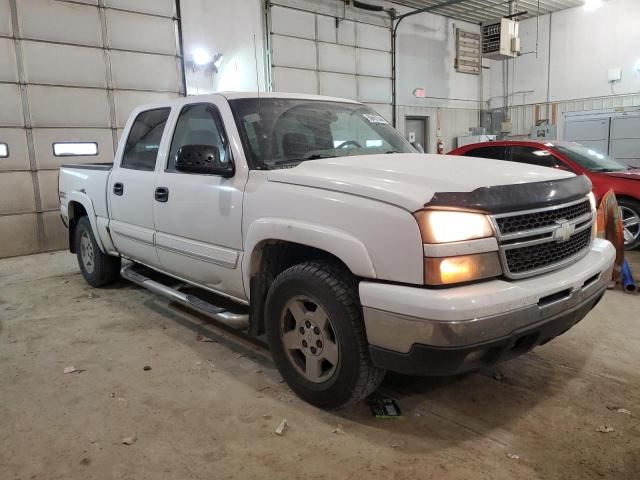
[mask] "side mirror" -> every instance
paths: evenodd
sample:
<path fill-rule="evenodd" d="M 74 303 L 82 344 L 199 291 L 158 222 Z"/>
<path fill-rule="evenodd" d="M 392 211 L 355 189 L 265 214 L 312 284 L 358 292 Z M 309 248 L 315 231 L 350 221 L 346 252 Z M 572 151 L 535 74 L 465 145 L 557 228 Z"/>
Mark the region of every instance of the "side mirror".
<path fill-rule="evenodd" d="M 211 145 L 183 145 L 176 154 L 175 169 L 180 172 L 196 174 L 202 174 L 217 175 L 226 178 L 232 177 L 235 172 L 234 164 L 230 161 L 221 161 L 219 148 Z"/>
<path fill-rule="evenodd" d="M 419 153 L 424 153 L 424 149 L 422 145 L 419 143 L 415 142 L 411 142 L 411 144 L 415 150 L 416 149 Z"/>

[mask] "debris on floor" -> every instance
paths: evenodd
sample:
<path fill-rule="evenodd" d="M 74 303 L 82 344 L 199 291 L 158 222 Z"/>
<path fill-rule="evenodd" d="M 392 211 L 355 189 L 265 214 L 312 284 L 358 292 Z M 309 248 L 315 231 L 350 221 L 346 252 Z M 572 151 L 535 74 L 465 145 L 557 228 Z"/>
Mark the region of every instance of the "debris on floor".
<path fill-rule="evenodd" d="M 499 371 L 498 371 L 493 374 L 493 378 L 498 381 L 502 381 L 504 377 L 503 373 Z"/>
<path fill-rule="evenodd" d="M 286 419 L 283 418 L 283 419 L 277 427 L 274 432 L 277 435 L 282 436 L 284 433 L 286 426 L 287 428 L 287 423 Z"/>
<path fill-rule="evenodd" d="M 612 411 L 616 411 L 616 412 L 628 415 L 632 415 L 631 411 L 625 408 L 613 405 L 607 405 L 607 409 Z"/>
<path fill-rule="evenodd" d="M 214 364 L 211 360 L 207 360 L 207 363 L 212 367 L 210 368 L 215 369 L 215 365 Z"/>
<path fill-rule="evenodd" d="M 144 366 L 143 369 L 144 371 L 148 371 L 152 370 L 152 367 L 148 365 Z"/>
<path fill-rule="evenodd" d="M 196 341 L 199 342 L 205 342 L 216 343 L 216 340 L 214 340 L 201 334 L 197 334 L 196 337 Z"/>
<path fill-rule="evenodd" d="M 78 369 L 73 366 L 69 366 L 64 368 L 63 373 L 64 374 L 76 373 L 80 373 L 86 371 L 85 369 Z"/>
<path fill-rule="evenodd" d="M 271 419 L 272 417 L 272 416 L 267 414 L 263 414 L 262 417 L 264 419 Z"/>
<path fill-rule="evenodd" d="M 387 398 L 379 398 L 371 401 L 370 406 L 372 413 L 376 418 L 397 418 L 402 416 L 401 411 L 397 404 L 393 399 Z"/>
<path fill-rule="evenodd" d="M 608 433 L 615 432 L 615 429 L 612 427 L 605 425 L 603 425 L 598 428 L 598 432 L 603 433 Z"/>
<path fill-rule="evenodd" d="M 517 454 L 511 453 L 507 453 L 507 457 L 510 459 L 515 460 L 520 459 L 520 456 Z"/>
<path fill-rule="evenodd" d="M 341 424 L 337 424 L 336 428 L 334 429 L 332 433 L 337 434 L 344 434 L 344 430 L 342 425 Z"/>
<path fill-rule="evenodd" d="M 133 436 L 129 436 L 122 439 L 122 443 L 125 445 L 131 445 L 137 441 L 137 436 L 135 435 L 131 435 Z"/>

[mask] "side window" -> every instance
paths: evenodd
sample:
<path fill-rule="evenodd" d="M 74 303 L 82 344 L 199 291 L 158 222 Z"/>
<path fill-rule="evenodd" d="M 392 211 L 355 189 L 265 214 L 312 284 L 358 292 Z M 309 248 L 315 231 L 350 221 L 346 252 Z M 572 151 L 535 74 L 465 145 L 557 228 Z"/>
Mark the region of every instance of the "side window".
<path fill-rule="evenodd" d="M 123 168 L 147 171 L 154 171 L 159 147 L 170 111 L 170 108 L 161 108 L 142 112 L 136 117 L 129 134 L 120 167 Z"/>
<path fill-rule="evenodd" d="M 554 168 L 558 167 L 558 163 L 555 157 L 548 151 L 532 147 L 522 146 L 513 146 L 511 149 L 511 160 L 514 162 L 523 163 L 541 166 Z"/>
<path fill-rule="evenodd" d="M 497 146 L 487 146 L 473 149 L 463 154 L 465 156 L 483 158 L 501 160 L 506 160 L 505 147 Z"/>
<path fill-rule="evenodd" d="M 218 111 L 212 104 L 195 104 L 193 105 L 188 105 L 183 108 L 177 121 L 168 159 L 167 166 L 165 171 L 171 172 L 175 172 L 175 162 L 178 151 L 182 146 L 189 145 L 200 145 L 213 146 L 217 147 L 220 153 L 220 163 L 223 165 L 230 160 L 229 144 L 224 129 L 222 120 Z"/>

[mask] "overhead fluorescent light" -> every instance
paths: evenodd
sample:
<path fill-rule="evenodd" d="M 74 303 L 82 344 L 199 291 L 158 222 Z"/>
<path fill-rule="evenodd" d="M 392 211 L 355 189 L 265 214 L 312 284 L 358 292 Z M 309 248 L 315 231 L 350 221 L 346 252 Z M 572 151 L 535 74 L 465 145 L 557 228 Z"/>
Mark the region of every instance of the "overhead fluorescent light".
<path fill-rule="evenodd" d="M 9 156 L 9 152 L 8 145 L 5 143 L 0 143 L 0 158 L 6 158 Z"/>
<path fill-rule="evenodd" d="M 192 58 L 195 65 L 202 66 L 210 64 L 212 60 L 211 56 L 205 49 L 201 48 L 195 48 L 192 53 Z"/>
<path fill-rule="evenodd" d="M 53 144 L 53 148 L 54 156 L 94 156 L 98 154 L 98 146 L 96 142 L 57 142 Z"/>
<path fill-rule="evenodd" d="M 584 6 L 585 10 L 589 11 L 593 11 L 600 7 L 602 4 L 602 0 L 585 0 Z"/>

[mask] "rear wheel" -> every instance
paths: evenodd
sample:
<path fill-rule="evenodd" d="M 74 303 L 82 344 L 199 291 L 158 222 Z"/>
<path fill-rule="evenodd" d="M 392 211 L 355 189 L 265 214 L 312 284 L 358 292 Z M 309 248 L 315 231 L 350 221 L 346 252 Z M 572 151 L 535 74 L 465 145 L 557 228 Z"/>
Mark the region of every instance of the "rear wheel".
<path fill-rule="evenodd" d="M 621 198 L 617 200 L 621 210 L 625 245 L 625 249 L 630 250 L 640 246 L 640 202 L 632 199 Z"/>
<path fill-rule="evenodd" d="M 275 363 L 283 377 L 293 391 L 307 402 L 323 408 L 340 408 L 365 398 L 377 388 L 384 376 L 384 370 L 374 367 L 371 362 L 357 292 L 357 285 L 349 272 L 342 268 L 327 263 L 305 262 L 287 269 L 277 276 L 269 291 L 265 307 L 267 336 Z"/>
<path fill-rule="evenodd" d="M 102 252 L 96 242 L 88 217 L 84 216 L 77 223 L 75 231 L 75 248 L 80 269 L 85 280 L 93 287 L 100 287 L 113 283 L 119 279 L 119 273 L 121 262 L 121 258 L 108 255 Z"/>

